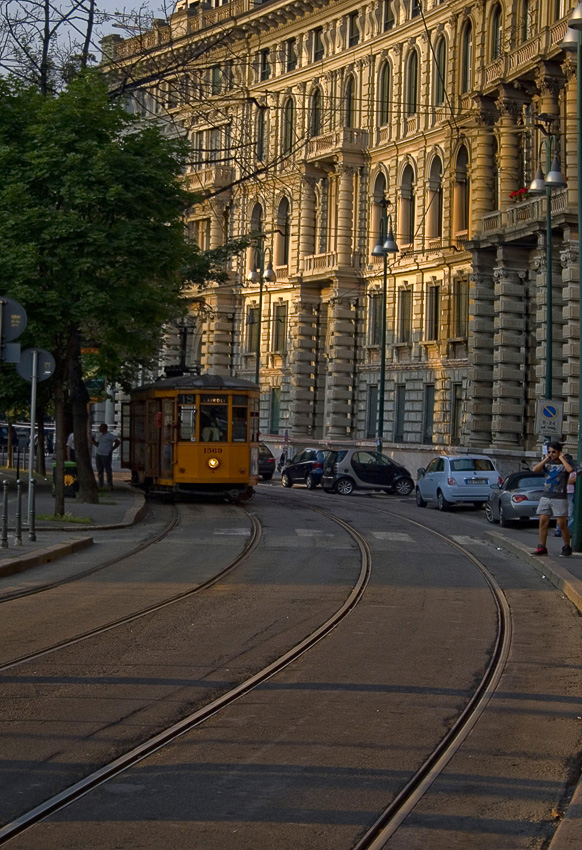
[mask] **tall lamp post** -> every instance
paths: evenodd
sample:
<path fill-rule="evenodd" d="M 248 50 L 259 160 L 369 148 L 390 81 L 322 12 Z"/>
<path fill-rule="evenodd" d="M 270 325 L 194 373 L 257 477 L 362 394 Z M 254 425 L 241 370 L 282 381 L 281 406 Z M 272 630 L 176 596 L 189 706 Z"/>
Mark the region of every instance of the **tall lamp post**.
<path fill-rule="evenodd" d="M 384 198 L 381 203 L 382 209 L 382 214 L 378 239 L 371 255 L 375 257 L 383 256 L 383 284 L 382 307 L 380 374 L 378 406 L 377 443 L 378 452 L 381 452 L 384 427 L 385 372 L 386 360 L 387 314 L 387 262 L 388 254 L 393 254 L 399 251 L 393 235 L 391 217 L 387 211 L 388 202 Z"/>
<path fill-rule="evenodd" d="M 564 188 L 568 185 L 561 171 L 559 159 L 556 148 L 557 144 L 556 137 L 543 125 L 537 124 L 538 128 L 543 132 L 545 137 L 541 142 L 545 146 L 546 164 L 546 174 L 545 178 L 539 163 L 535 177 L 529 188 L 529 192 L 534 195 L 546 195 L 546 301 L 547 323 L 545 399 L 552 400 L 553 324 L 552 297 L 552 238 L 551 215 L 551 193 L 553 189 Z M 550 116 L 540 115 L 539 118 L 549 124 L 552 120 Z M 551 161 L 552 145 L 554 146 L 554 157 Z"/>
<path fill-rule="evenodd" d="M 264 265 L 265 256 L 264 241 L 265 235 L 261 234 L 258 239 L 256 263 L 255 261 L 255 267 L 248 272 L 247 279 L 250 283 L 259 283 L 258 327 L 256 347 L 255 382 L 258 386 L 260 383 L 260 361 L 261 343 L 263 289 L 264 283 L 274 282 L 277 278 L 270 259 L 265 270 Z"/>
<path fill-rule="evenodd" d="M 579 269 L 579 339 L 582 353 L 582 163 L 581 159 L 582 155 L 582 3 L 578 3 L 569 19 L 569 26 L 563 44 L 563 49 L 577 52 L 577 159 L 578 165 L 577 184 L 579 253 L 578 257 Z M 577 552 L 582 552 L 582 474 L 578 474 L 576 480 L 576 486 L 574 508 L 574 523 L 572 539 L 572 548 Z M 577 450 L 577 469 L 581 469 L 582 461 L 582 370 L 579 369 L 578 435 Z"/>

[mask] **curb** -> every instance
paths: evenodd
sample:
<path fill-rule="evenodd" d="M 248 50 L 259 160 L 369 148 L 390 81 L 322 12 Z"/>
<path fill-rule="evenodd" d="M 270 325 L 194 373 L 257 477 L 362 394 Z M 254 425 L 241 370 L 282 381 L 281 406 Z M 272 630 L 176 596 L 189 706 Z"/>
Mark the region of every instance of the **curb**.
<path fill-rule="evenodd" d="M 127 509 L 122 521 L 118 523 L 103 525 L 91 525 L 87 527 L 92 531 L 110 530 L 129 527 L 138 523 L 144 518 L 147 511 L 147 503 L 144 495 L 140 494 L 135 494 L 134 503 L 131 507 Z M 36 523 L 36 531 L 71 531 L 70 525 L 62 526 L 50 525 L 43 525 Z"/>
<path fill-rule="evenodd" d="M 532 567 L 540 574 L 546 578 L 570 600 L 582 614 L 582 581 L 573 576 L 568 570 L 549 556 L 541 558 L 531 555 L 530 550 L 521 544 L 509 540 L 501 534 L 496 532 L 485 532 L 484 537 L 500 547 L 510 552 Z M 562 820 L 550 842 L 549 850 L 579 850 L 581 843 L 582 794 L 582 777 L 576 787 Z"/>
<path fill-rule="evenodd" d="M 58 543 L 43 549 L 17 557 L 5 560 L 0 563 L 0 577 L 12 575 L 40 565 L 54 561 L 73 553 L 81 550 L 93 544 L 93 538 L 89 536 L 72 538 L 64 543 Z"/>

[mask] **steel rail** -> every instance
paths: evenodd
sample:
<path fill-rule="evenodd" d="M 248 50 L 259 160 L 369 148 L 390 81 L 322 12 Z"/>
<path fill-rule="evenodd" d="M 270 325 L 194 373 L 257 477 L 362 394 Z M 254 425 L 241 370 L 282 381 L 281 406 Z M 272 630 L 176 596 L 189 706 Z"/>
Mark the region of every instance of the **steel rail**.
<path fill-rule="evenodd" d="M 262 538 L 262 527 L 257 517 L 247 511 L 251 521 L 251 535 L 243 551 L 227 566 L 210 578 L 194 587 L 131 614 L 90 630 L 74 637 L 59 642 L 45 648 L 20 657 L 0 665 L 0 673 L 55 652 L 59 650 L 79 643 L 121 626 L 128 624 L 187 598 L 195 595 L 207 589 L 225 577 L 235 569 L 255 551 Z M 114 563 L 131 556 L 133 552 L 118 559 Z"/>
<path fill-rule="evenodd" d="M 371 556 L 369 547 L 364 537 L 341 518 L 322 510 L 310 508 L 341 526 L 356 542 L 360 551 L 361 561 L 359 576 L 341 607 L 319 627 L 278 658 L 237 686 L 226 692 L 206 706 L 194 712 L 175 724 L 69 787 L 0 828 L 0 845 L 83 797 L 99 786 L 142 761 L 149 756 L 201 724 L 287 667 L 332 632 L 362 599 L 371 573 Z"/>
<path fill-rule="evenodd" d="M 505 595 L 493 576 L 482 561 L 466 548 L 449 537 L 417 521 L 391 511 L 374 506 L 366 505 L 367 510 L 371 509 L 430 532 L 458 550 L 478 568 L 489 586 L 497 608 L 497 632 L 494 647 L 485 671 L 471 698 L 455 722 L 430 755 L 391 802 L 380 814 L 376 820 L 350 850 L 381 850 L 441 773 L 468 736 L 485 710 L 499 683 L 509 655 L 512 635 L 511 612 Z"/>
<path fill-rule="evenodd" d="M 0 595 L 0 604 L 20 599 L 53 589 L 57 587 L 83 579 L 133 556 L 159 542 L 171 533 L 181 520 L 179 512 L 173 504 L 170 519 L 164 528 L 147 538 L 128 552 L 113 557 L 80 573 L 32 588 Z"/>

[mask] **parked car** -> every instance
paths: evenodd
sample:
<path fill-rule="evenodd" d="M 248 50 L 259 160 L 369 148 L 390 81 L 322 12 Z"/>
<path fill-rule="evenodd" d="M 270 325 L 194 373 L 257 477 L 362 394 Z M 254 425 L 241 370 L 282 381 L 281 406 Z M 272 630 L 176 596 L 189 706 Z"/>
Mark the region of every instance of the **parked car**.
<path fill-rule="evenodd" d="M 264 481 L 268 481 L 272 479 L 276 466 L 276 460 L 272 453 L 266 444 L 260 442 L 259 449 L 259 474 Z"/>
<path fill-rule="evenodd" d="M 283 469 L 281 477 L 281 482 L 284 487 L 291 487 L 296 483 L 304 483 L 308 489 L 313 489 L 321 484 L 325 460 L 329 453 L 328 451 L 311 448 L 305 448 L 296 453 L 294 457 L 287 463 Z"/>
<path fill-rule="evenodd" d="M 384 491 L 404 496 L 409 495 L 414 488 L 414 483 L 408 470 L 390 458 L 378 452 L 360 449 L 350 449 L 330 452 L 325 463 L 323 475 L 323 487 L 326 492 L 336 492 L 342 495 L 351 495 L 355 489 Z"/>
<path fill-rule="evenodd" d="M 489 500 L 493 487 L 499 487 L 503 482 L 491 459 L 483 455 L 465 455 L 461 456 L 439 456 L 431 460 L 427 467 L 418 470 L 419 477 L 416 487 L 416 502 L 419 507 L 426 507 L 427 503 L 434 502 L 440 511 L 445 511 L 455 504 L 473 503 L 476 507 L 480 507 Z"/>
<path fill-rule="evenodd" d="M 498 489 L 493 490 L 488 501 L 485 506 L 485 515 L 487 520 L 492 523 L 499 522 L 502 527 L 507 527 L 516 522 L 537 519 L 536 511 L 543 491 L 545 480 L 543 473 L 521 471 L 509 475 Z"/>

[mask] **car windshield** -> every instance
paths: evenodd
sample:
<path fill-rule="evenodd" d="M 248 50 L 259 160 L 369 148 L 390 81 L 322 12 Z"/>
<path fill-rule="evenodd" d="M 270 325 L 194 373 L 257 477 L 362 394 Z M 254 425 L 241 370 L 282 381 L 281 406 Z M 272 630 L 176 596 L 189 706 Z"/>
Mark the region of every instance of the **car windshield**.
<path fill-rule="evenodd" d="M 512 484 L 511 489 L 536 489 L 544 487 L 545 481 L 544 476 L 539 476 L 537 477 L 524 477 L 516 479 Z"/>
<path fill-rule="evenodd" d="M 389 466 L 394 463 L 387 457 L 377 452 L 364 452 L 358 452 L 354 454 L 353 459 L 355 462 L 363 465 L 378 465 Z"/>
<path fill-rule="evenodd" d="M 268 457 L 272 456 L 271 452 L 267 446 L 265 445 L 260 444 L 259 447 L 259 455 L 262 457 Z"/>
<path fill-rule="evenodd" d="M 491 460 L 484 458 L 463 458 L 450 461 L 452 471 L 461 472 L 469 471 L 472 472 L 488 472 L 495 471 L 495 468 Z"/>

